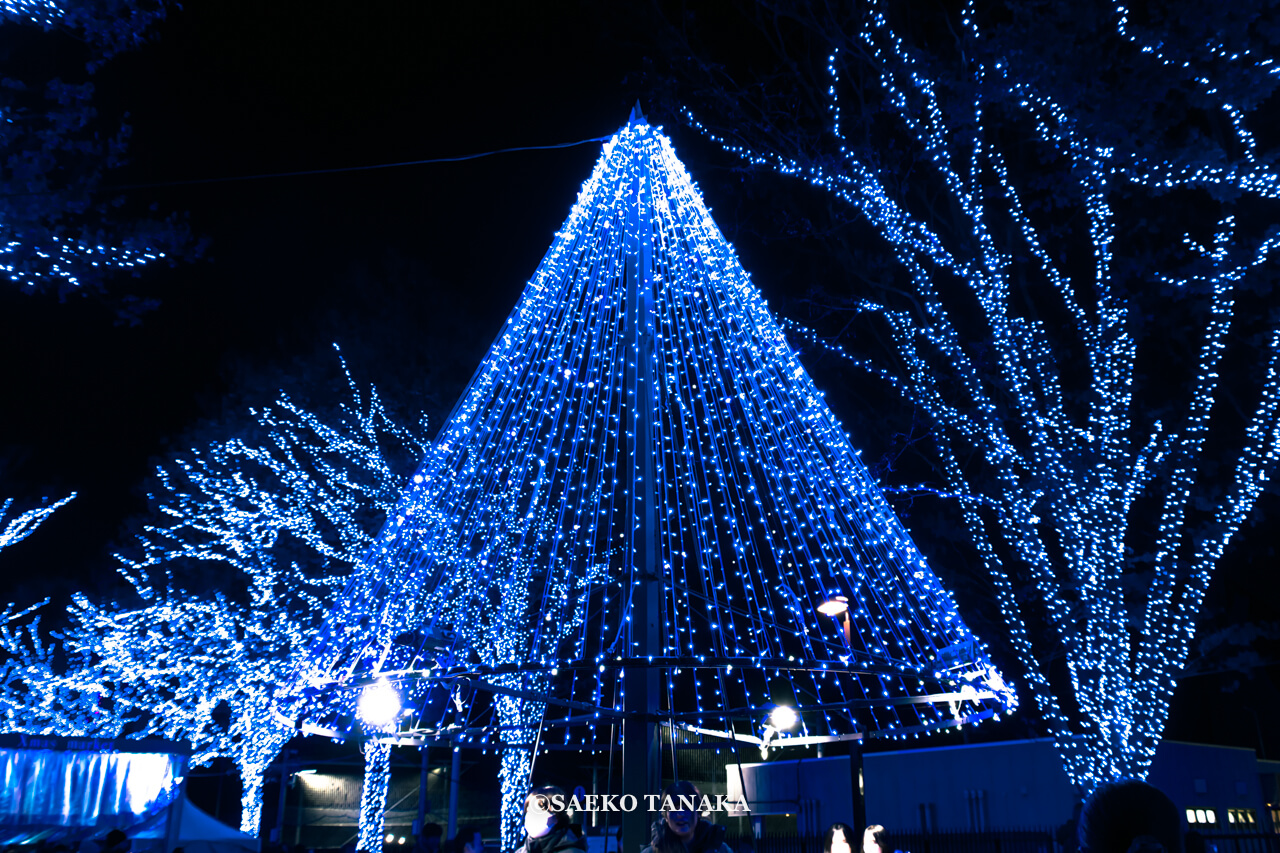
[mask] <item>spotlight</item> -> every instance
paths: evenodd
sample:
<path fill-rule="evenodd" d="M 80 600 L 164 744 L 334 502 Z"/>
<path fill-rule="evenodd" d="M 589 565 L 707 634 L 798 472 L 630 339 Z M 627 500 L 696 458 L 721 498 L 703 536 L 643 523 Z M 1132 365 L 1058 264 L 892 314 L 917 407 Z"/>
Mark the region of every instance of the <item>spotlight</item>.
<path fill-rule="evenodd" d="M 845 596 L 837 596 L 824 602 L 817 607 L 818 612 L 833 618 L 848 611 L 849 607 L 848 600 Z"/>
<path fill-rule="evenodd" d="M 360 695 L 357 708 L 360 719 L 369 726 L 377 728 L 385 728 L 394 723 L 402 708 L 400 695 L 388 681 L 381 680 L 364 687 Z M 388 841 L 395 837 L 391 836 Z"/>
<path fill-rule="evenodd" d="M 779 705 L 773 709 L 770 715 L 770 723 L 773 728 L 779 731 L 788 730 L 794 727 L 800 719 L 793 708 L 783 705 Z"/>

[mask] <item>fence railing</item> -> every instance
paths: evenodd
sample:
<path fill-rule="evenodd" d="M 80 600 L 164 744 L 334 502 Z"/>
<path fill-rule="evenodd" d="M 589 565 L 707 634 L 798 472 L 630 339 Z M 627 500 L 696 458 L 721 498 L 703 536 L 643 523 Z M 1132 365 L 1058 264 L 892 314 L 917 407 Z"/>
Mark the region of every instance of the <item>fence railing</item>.
<path fill-rule="evenodd" d="M 1280 834 L 1262 831 L 1249 832 L 1227 831 L 1198 831 L 1204 842 L 1204 853 L 1280 853 Z"/>
<path fill-rule="evenodd" d="M 886 852 L 909 853 L 1059 853 L 1055 843 L 1055 831 L 1050 829 L 1025 830 L 939 831 L 928 833 L 887 832 L 883 846 Z M 725 840 L 734 853 L 822 853 L 822 837 L 771 833 L 759 838 L 748 835 L 728 835 Z M 1268 832 L 1199 831 L 1204 843 L 1203 853 L 1280 853 L 1280 834 Z M 861 849 L 861 837 L 853 845 L 855 852 Z"/>
<path fill-rule="evenodd" d="M 888 832 L 883 846 L 886 852 L 895 851 L 902 853 L 1055 853 L 1053 831 L 1046 829 L 1029 830 L 994 830 L 978 832 L 956 831 L 952 832 L 914 833 Z M 724 840 L 735 853 L 822 853 L 823 837 L 770 833 L 758 838 L 748 835 L 730 835 Z M 1222 850 L 1218 853 L 1280 853 L 1280 851 L 1258 850 Z M 861 837 L 853 840 L 854 851 L 861 851 Z"/>
<path fill-rule="evenodd" d="M 888 832 L 883 846 L 886 851 L 895 850 L 905 853 L 1055 853 L 1055 838 L 1053 830 L 1045 829 L 964 831 L 938 831 L 927 833 Z"/>
<path fill-rule="evenodd" d="M 771 833 L 758 838 L 751 835 L 727 835 L 724 842 L 736 853 L 822 853 L 823 838 L 819 836 Z M 854 844 L 855 849 L 859 849 L 861 844 Z"/>

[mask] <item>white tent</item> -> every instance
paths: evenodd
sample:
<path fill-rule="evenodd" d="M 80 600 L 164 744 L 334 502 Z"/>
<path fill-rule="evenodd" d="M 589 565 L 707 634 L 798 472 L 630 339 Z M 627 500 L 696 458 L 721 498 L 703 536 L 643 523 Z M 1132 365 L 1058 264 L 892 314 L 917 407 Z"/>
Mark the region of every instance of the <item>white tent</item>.
<path fill-rule="evenodd" d="M 177 845 L 186 853 L 259 853 L 260 843 L 258 839 L 224 824 L 201 810 L 184 798 L 182 805 L 181 819 Z"/>

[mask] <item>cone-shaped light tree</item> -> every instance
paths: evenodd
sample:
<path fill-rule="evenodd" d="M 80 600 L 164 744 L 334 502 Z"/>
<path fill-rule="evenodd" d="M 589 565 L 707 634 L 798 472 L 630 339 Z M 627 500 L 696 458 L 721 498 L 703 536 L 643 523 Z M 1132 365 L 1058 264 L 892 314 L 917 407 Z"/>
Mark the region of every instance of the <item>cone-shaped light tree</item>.
<path fill-rule="evenodd" d="M 407 741 L 423 735 L 503 750 L 503 846 L 515 846 L 533 750 L 552 743 L 607 746 L 621 729 L 626 793 L 656 783 L 655 731 L 666 726 L 699 737 L 777 746 L 879 735 L 902 738 L 996 716 L 1016 701 L 871 478 L 716 225 L 666 137 L 635 114 L 605 148 L 564 225 L 381 534 L 330 615 L 295 682 L 292 712 L 311 731 L 358 732 L 352 696 L 378 678 L 391 682 L 406 702 L 396 735 Z M 792 735 L 761 728 L 772 707 L 794 706 L 800 723 Z M 440 687 L 453 688 L 456 701 L 441 712 Z"/>

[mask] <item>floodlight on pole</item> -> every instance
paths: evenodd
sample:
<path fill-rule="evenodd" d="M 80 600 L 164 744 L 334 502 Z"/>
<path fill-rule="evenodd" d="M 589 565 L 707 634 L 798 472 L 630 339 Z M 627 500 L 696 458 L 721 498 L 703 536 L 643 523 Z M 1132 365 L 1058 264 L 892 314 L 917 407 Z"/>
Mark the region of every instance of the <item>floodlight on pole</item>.
<path fill-rule="evenodd" d="M 833 618 L 847 612 L 849 608 L 847 596 L 836 596 L 824 602 L 817 607 L 818 612 Z"/>
<path fill-rule="evenodd" d="M 788 730 L 792 728 L 798 723 L 799 719 L 797 712 L 793 708 L 783 705 L 779 705 L 773 709 L 770 715 L 770 724 L 775 730 L 780 731 Z"/>
<path fill-rule="evenodd" d="M 852 649 L 852 639 L 851 635 L 852 625 L 852 620 L 850 615 L 848 598 L 841 595 L 836 595 L 816 607 L 818 612 L 839 622 L 841 626 L 846 649 Z"/>
<path fill-rule="evenodd" d="M 392 684 L 384 678 L 362 688 L 357 705 L 357 711 L 360 718 L 367 725 L 376 728 L 385 728 L 394 723 L 402 710 L 401 697 Z"/>
<path fill-rule="evenodd" d="M 770 744 L 775 737 L 783 731 L 793 728 L 799 721 L 799 716 L 795 709 L 789 706 L 781 705 L 776 705 L 771 712 L 763 726 L 763 737 L 761 742 L 760 751 L 762 761 L 768 758 Z"/>

